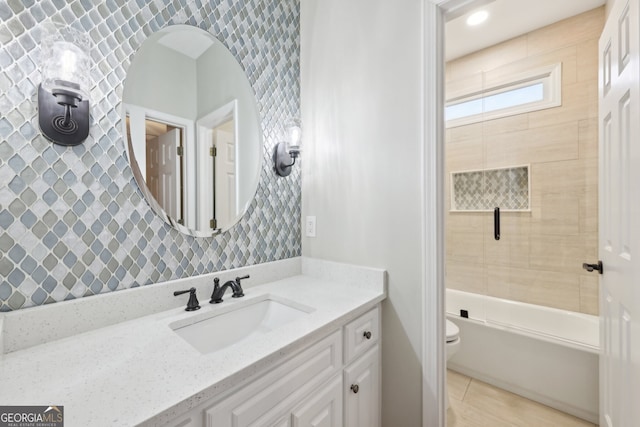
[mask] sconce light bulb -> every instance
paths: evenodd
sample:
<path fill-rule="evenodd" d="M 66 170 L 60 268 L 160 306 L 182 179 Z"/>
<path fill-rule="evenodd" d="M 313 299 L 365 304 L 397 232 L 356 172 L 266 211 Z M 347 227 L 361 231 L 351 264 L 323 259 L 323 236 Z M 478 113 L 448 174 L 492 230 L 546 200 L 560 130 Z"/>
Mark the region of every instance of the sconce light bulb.
<path fill-rule="evenodd" d="M 43 88 L 52 93 L 60 90 L 75 93 L 78 100 L 84 100 L 88 99 L 91 86 L 91 78 L 90 73 L 91 63 L 91 59 L 88 53 L 88 49 L 65 40 L 47 40 L 43 42 L 42 65 L 42 74 L 43 78 L 42 83 Z"/>
<path fill-rule="evenodd" d="M 290 155 L 295 158 L 300 151 L 300 147 L 302 136 L 302 131 L 299 119 L 292 119 L 287 122 L 286 127 L 287 138 L 286 139 L 287 146 L 287 150 Z"/>
<path fill-rule="evenodd" d="M 299 127 L 293 127 L 291 130 L 291 141 L 296 144 L 299 143 L 301 135 L 301 131 Z"/>
<path fill-rule="evenodd" d="M 72 50 L 66 49 L 62 51 L 60 62 L 61 67 L 60 70 L 60 78 L 68 81 L 72 81 L 77 71 L 77 61 L 78 57 Z"/>
<path fill-rule="evenodd" d="M 298 146 L 300 145 L 301 135 L 301 131 L 300 127 L 296 126 L 294 126 L 289 129 L 289 141 L 291 146 Z"/>

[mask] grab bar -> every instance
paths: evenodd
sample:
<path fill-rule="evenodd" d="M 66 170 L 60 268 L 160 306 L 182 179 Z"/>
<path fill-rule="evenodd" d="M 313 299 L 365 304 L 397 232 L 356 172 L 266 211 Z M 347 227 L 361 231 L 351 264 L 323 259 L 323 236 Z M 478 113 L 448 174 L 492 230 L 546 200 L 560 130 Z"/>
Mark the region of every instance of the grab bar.
<path fill-rule="evenodd" d="M 494 212 L 494 236 L 495 240 L 500 240 L 500 209 L 499 207 L 495 207 Z"/>

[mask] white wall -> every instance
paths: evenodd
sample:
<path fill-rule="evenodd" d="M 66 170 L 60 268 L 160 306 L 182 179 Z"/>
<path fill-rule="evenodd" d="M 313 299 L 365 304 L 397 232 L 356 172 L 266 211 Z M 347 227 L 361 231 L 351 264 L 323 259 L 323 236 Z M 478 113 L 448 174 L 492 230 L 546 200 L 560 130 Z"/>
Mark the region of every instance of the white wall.
<path fill-rule="evenodd" d="M 382 390 L 383 426 L 417 426 L 421 424 L 421 315 L 422 292 L 421 287 L 421 143 L 422 139 L 421 78 L 421 0 L 301 0 L 301 103 L 304 134 L 302 161 L 302 215 L 317 215 L 317 237 L 302 239 L 303 255 L 382 268 L 388 271 L 389 298 L 383 303 Z"/>
<path fill-rule="evenodd" d="M 195 120 L 197 115 L 197 108 L 194 101 L 197 95 L 196 62 L 188 57 L 157 43 L 145 43 L 138 51 L 127 72 L 126 84 L 123 91 L 123 98 L 127 103 L 144 107 L 179 117 Z M 154 37 L 147 39 L 156 41 L 160 33 Z M 139 60 L 141 56 L 145 60 Z"/>

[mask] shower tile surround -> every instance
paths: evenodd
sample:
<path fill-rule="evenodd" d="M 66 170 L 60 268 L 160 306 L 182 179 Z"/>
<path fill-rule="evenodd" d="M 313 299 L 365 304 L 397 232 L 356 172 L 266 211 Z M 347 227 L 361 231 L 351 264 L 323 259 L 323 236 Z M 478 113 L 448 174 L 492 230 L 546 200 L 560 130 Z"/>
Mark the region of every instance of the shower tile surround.
<path fill-rule="evenodd" d="M 598 213 L 597 69 L 598 59 L 598 39 L 604 23 L 605 9 L 601 7 L 447 63 L 446 78 L 447 90 L 457 93 L 467 91 L 472 92 L 499 84 L 506 76 L 544 65 L 562 63 L 562 106 L 448 129 L 446 133 L 446 168 L 448 181 L 452 172 L 506 168 L 529 163 L 530 197 L 530 212 L 505 212 L 501 217 L 501 240 L 495 241 L 493 234 L 493 214 L 486 212 L 447 212 L 446 217 L 446 286 L 454 289 L 591 314 L 598 314 L 598 277 L 581 270 L 583 260 L 597 259 Z M 446 205 L 450 205 L 450 183 L 446 184 Z"/>
<path fill-rule="evenodd" d="M 178 0 L 46 0 L 38 1 L 0 0 L 0 277 L 0 311 L 8 311 L 223 270 L 299 256 L 301 252 L 299 167 L 287 179 L 277 178 L 271 170 L 271 151 L 279 139 L 285 117 L 299 115 L 299 0 L 272 2 L 257 0 L 239 2 Z M 121 128 L 121 94 L 126 71 L 137 49 L 153 32 L 172 24 L 187 24 L 200 27 L 220 39 L 241 64 L 256 95 L 263 133 L 263 162 L 257 193 L 240 222 L 225 233 L 208 239 L 181 235 L 157 216 L 144 200 L 128 164 Z M 37 123 L 35 95 L 39 80 L 39 42 L 46 22 L 60 23 L 85 31 L 92 38 L 93 80 L 90 137 L 81 145 L 69 148 L 53 145 L 41 135 Z"/>

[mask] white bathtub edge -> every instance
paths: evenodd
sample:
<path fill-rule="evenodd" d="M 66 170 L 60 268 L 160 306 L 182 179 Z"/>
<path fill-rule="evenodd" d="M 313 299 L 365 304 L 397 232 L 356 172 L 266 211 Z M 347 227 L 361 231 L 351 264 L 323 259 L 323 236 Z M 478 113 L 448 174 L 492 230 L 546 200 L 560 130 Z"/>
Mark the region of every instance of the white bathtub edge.
<path fill-rule="evenodd" d="M 534 338 L 557 343 L 593 353 L 599 353 L 599 321 L 598 316 L 510 300 L 451 289 L 446 289 L 446 312 L 448 316 L 454 316 L 460 318 L 461 309 L 467 310 L 470 320 L 478 321 L 487 325 L 508 330 Z"/>

